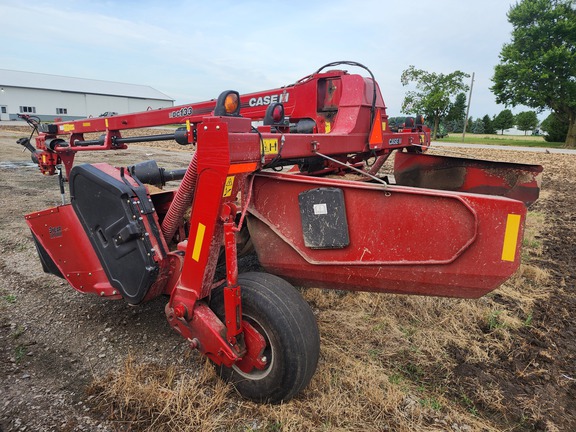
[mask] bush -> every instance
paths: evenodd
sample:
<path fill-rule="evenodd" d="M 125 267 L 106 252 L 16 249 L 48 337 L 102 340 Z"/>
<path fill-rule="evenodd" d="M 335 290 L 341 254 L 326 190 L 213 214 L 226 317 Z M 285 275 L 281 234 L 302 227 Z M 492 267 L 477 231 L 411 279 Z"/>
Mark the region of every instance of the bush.
<path fill-rule="evenodd" d="M 561 116 L 555 113 L 552 113 L 542 122 L 541 129 L 547 133 L 544 139 L 548 142 L 564 142 L 566 139 L 569 124 L 567 120 Z"/>

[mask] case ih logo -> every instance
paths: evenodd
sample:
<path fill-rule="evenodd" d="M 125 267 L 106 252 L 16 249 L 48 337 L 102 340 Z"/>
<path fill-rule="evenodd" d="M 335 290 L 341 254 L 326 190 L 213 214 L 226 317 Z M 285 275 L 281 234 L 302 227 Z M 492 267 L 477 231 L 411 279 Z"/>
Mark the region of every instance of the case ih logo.
<path fill-rule="evenodd" d="M 268 95 L 256 98 L 256 97 L 249 99 L 248 103 L 250 107 L 269 105 L 273 103 L 284 103 L 288 101 L 289 97 L 289 93 L 283 93 L 279 94 L 273 95 Z"/>

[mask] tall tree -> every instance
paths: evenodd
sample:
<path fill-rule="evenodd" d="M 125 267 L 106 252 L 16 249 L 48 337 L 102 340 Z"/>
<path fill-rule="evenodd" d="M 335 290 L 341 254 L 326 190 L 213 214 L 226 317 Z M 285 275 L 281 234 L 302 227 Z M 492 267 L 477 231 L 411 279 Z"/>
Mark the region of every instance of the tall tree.
<path fill-rule="evenodd" d="M 470 75 L 460 71 L 456 71 L 448 74 L 429 72 L 410 66 L 408 69 L 404 70 L 401 76 L 401 83 L 405 86 L 413 82 L 416 84 L 416 91 L 408 91 L 405 96 L 402 106 L 402 112 L 409 114 L 415 114 L 422 113 L 429 117 L 433 117 L 434 123 L 433 132 L 432 136 L 435 137 L 437 133 L 440 120 L 446 116 L 451 105 L 451 98 L 459 93 L 467 91 L 469 87 L 462 81 Z"/>
<path fill-rule="evenodd" d="M 500 64 L 495 67 L 492 90 L 496 96 L 497 102 L 514 106 L 521 104 L 541 110 L 548 108 L 563 118 L 567 118 L 569 126 L 565 141 L 566 147 L 576 147 L 576 62 L 576 6 L 574 0 L 520 0 L 510 8 L 507 17 L 513 28 L 511 42 L 503 46 L 500 55 Z"/>
<path fill-rule="evenodd" d="M 519 130 L 524 131 L 526 136 L 528 130 L 533 130 L 537 127 L 539 122 L 535 111 L 523 111 L 516 115 L 515 119 L 515 123 Z"/>
<path fill-rule="evenodd" d="M 492 120 L 488 114 L 486 114 L 482 119 L 482 121 L 484 125 L 484 133 L 487 134 L 494 134 L 495 132 L 495 130 L 492 123 Z"/>
<path fill-rule="evenodd" d="M 459 93 L 456 97 L 454 103 L 451 104 L 448 110 L 448 112 L 445 118 L 446 121 L 452 121 L 454 120 L 463 121 L 465 118 L 467 104 L 466 106 L 466 97 L 465 93 Z"/>
<path fill-rule="evenodd" d="M 464 127 L 466 112 L 466 96 L 464 92 L 457 94 L 453 103 L 451 103 L 447 113 L 443 120 L 444 123 L 448 125 L 452 132 L 461 133 Z"/>
<path fill-rule="evenodd" d="M 504 129 L 512 128 L 514 125 L 514 116 L 510 109 L 506 109 L 502 111 L 493 119 L 492 124 L 495 129 L 501 130 L 503 135 Z"/>

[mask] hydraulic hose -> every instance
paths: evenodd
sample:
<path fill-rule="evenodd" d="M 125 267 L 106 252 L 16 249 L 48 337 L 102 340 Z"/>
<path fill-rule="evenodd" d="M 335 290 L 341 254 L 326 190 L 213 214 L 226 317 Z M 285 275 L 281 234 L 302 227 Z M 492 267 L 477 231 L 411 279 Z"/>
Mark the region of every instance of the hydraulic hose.
<path fill-rule="evenodd" d="M 198 176 L 197 157 L 197 153 L 195 152 L 190 163 L 188 168 L 164 218 L 161 226 L 163 234 L 167 244 L 170 243 L 178 227 L 181 225 L 183 217 L 186 211 L 191 205 L 195 190 Z"/>

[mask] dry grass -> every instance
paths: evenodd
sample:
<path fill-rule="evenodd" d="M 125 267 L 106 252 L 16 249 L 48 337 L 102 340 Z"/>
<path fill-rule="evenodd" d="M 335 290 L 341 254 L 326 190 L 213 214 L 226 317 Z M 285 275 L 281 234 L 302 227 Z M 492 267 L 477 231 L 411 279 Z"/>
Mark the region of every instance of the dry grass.
<path fill-rule="evenodd" d="M 471 134 L 467 133 L 465 137 L 472 137 L 488 139 L 503 139 L 520 141 L 524 141 L 545 142 L 544 136 L 535 136 L 530 134 L 524 135 L 525 134 L 517 135 L 507 134 L 501 135 L 500 133 L 496 134 Z M 459 134 L 451 134 L 456 136 Z"/>
<path fill-rule="evenodd" d="M 517 330 L 531 324 L 531 312 L 535 302 L 545 299 L 550 294 L 541 288 L 549 278 L 546 271 L 524 263 L 516 275 L 497 291 L 478 300 L 470 300 L 384 295 L 310 289 L 301 291 L 316 313 L 322 337 L 319 367 L 309 387 L 294 400 L 281 405 L 258 405 L 241 399 L 232 387 L 221 382 L 209 363 L 195 354 L 190 354 L 186 367 L 163 367 L 151 364 L 141 364 L 129 357 L 122 369 L 96 380 L 91 390 L 98 407 L 122 429 L 156 431 L 427 431 L 437 430 L 478 431 L 502 430 L 502 425 L 492 419 L 505 417 L 504 397 L 498 384 L 482 382 L 473 374 L 469 379 L 466 394 L 454 373 L 459 366 L 495 362 L 502 356 L 509 356 Z M 531 212 L 526 231 L 525 249 L 529 255 L 538 255 L 542 250 L 537 240 L 545 221 L 541 214 Z M 536 419 L 540 414 L 530 401 L 525 400 L 526 408 Z"/>

